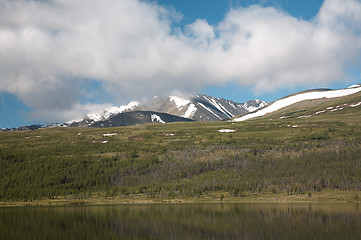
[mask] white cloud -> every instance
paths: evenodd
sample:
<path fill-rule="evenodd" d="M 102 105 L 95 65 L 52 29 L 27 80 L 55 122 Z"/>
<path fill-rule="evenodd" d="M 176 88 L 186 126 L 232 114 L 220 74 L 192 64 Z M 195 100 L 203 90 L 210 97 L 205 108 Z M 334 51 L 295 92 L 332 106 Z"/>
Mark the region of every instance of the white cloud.
<path fill-rule="evenodd" d="M 89 79 L 99 81 L 108 93 L 120 99 L 129 97 L 137 99 L 147 96 L 168 94 L 176 89 L 183 92 L 196 92 L 206 85 L 234 82 L 241 85 L 252 86 L 257 92 L 274 91 L 280 88 L 308 85 L 325 85 L 332 82 L 347 80 L 347 64 L 359 64 L 355 60 L 361 56 L 361 3 L 357 0 L 326 0 L 317 16 L 311 22 L 298 19 L 274 8 L 266 8 L 259 6 L 231 9 L 222 22 L 215 26 L 210 25 L 204 20 L 198 20 L 182 29 L 171 29 L 174 11 L 156 4 L 137 0 L 58 0 L 40 1 L 18 0 L 0 0 L 0 91 L 6 91 L 14 94 L 29 106 L 35 109 L 34 116 L 45 116 L 55 110 L 62 116 L 67 116 L 71 119 L 87 112 L 88 107 L 80 107 L 79 101 L 83 94 L 82 85 Z"/>
<path fill-rule="evenodd" d="M 54 109 L 50 109 L 38 108 L 31 112 L 26 114 L 28 118 L 34 120 L 38 120 L 41 116 L 41 120 L 50 123 L 58 123 L 70 121 L 70 122 L 75 121 L 80 121 L 84 118 L 90 113 L 101 113 L 105 110 L 113 106 L 110 104 L 80 104 L 79 102 L 75 102 L 72 108 L 68 109 L 64 109 L 61 111 Z"/>

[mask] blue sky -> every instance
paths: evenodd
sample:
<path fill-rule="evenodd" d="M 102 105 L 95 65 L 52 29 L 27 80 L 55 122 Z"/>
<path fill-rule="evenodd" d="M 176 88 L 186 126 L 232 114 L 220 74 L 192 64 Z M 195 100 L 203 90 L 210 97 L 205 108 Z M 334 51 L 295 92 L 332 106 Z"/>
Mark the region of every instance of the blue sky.
<path fill-rule="evenodd" d="M 281 9 L 298 18 L 303 18 L 308 20 L 316 16 L 324 0 L 158 0 L 157 2 L 161 4 L 171 6 L 184 15 L 182 22 L 185 23 L 189 23 L 193 22 L 197 19 L 206 19 L 211 24 L 216 24 L 223 20 L 223 19 L 230 8 L 247 7 L 251 5 L 258 4 L 265 6 L 272 6 Z"/>
<path fill-rule="evenodd" d="M 359 62 L 361 58 L 359 42 L 360 42 L 361 5 L 359 0 L 248 0 L 169 0 L 145 1 L 89 0 L 54 2 L 16 0 L 0 6 L 0 85 L 0 128 L 11 127 L 40 123 L 60 122 L 79 118 L 93 110 L 126 103 L 131 100 L 142 100 L 147 97 L 178 92 L 186 94 L 201 93 L 241 102 L 257 98 L 271 102 L 286 95 L 311 88 L 342 88 L 360 82 Z"/>

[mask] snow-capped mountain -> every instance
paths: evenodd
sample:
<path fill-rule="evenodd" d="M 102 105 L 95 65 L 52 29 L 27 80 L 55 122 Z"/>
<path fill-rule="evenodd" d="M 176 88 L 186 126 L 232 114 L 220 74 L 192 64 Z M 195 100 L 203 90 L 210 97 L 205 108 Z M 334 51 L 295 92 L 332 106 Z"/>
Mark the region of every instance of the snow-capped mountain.
<path fill-rule="evenodd" d="M 135 111 L 151 111 L 170 114 L 180 117 L 198 121 L 214 121 L 225 120 L 241 114 L 251 112 L 267 105 L 267 102 L 259 100 L 251 100 L 244 104 L 235 102 L 221 98 L 217 98 L 205 95 L 198 94 L 198 95 L 189 97 L 177 96 L 159 97 L 155 97 L 152 99 L 141 103 L 137 101 L 133 101 L 125 105 L 108 108 L 102 111 L 88 114 L 82 120 L 66 122 L 66 124 L 70 126 L 91 126 L 95 123 L 101 121 L 105 121 L 121 113 Z"/>
<path fill-rule="evenodd" d="M 62 123 L 62 126 L 88 126 L 94 123 L 99 121 L 103 121 L 108 119 L 111 117 L 123 112 L 130 111 L 134 110 L 139 104 L 140 103 L 136 101 L 132 101 L 127 104 L 128 105 L 114 106 L 109 108 L 103 109 L 105 110 L 90 113 L 85 116 L 81 119 L 76 120 L 72 120 L 65 123 Z"/>
<path fill-rule="evenodd" d="M 32 129 L 58 127 L 98 127 L 123 126 L 135 124 L 156 122 L 160 123 L 167 122 L 196 120 L 194 121 L 215 121 L 226 120 L 239 115 L 254 111 L 267 105 L 267 102 L 259 100 L 252 100 L 245 103 L 238 103 L 221 98 L 217 98 L 210 96 L 198 94 L 198 95 L 187 97 L 181 96 L 155 97 L 149 100 L 141 102 L 137 101 L 132 101 L 125 105 L 115 106 L 99 111 L 89 113 L 81 119 L 73 120 L 63 123 L 59 123 L 44 125 L 29 126 L 10 129 L 2 129 L 3 131 L 32 130 Z M 127 114 L 132 112 L 136 112 L 136 114 Z M 168 114 L 167 116 L 161 114 Z"/>
<path fill-rule="evenodd" d="M 13 131 L 34 130 L 40 128 L 63 127 L 74 127 L 78 126 L 91 127 L 109 127 L 122 126 L 147 123 L 164 123 L 178 121 L 187 121 L 191 120 L 200 121 L 218 121 L 232 118 L 235 121 L 244 121 L 250 119 L 271 115 L 278 119 L 301 118 L 306 118 L 328 113 L 338 112 L 345 109 L 355 109 L 361 106 L 361 84 L 356 84 L 347 88 L 338 90 L 322 89 L 310 90 L 290 95 L 280 99 L 270 104 L 260 100 L 252 100 L 245 103 L 237 103 L 232 101 L 200 94 L 190 97 L 179 96 L 157 97 L 142 103 L 134 101 L 122 106 L 117 106 L 105 109 L 103 111 L 87 114 L 82 120 L 56 124 L 24 126 L 24 127 L 0 129 L 2 131 Z"/>
<path fill-rule="evenodd" d="M 120 106 L 107 109 L 100 113 L 89 114 L 81 121 L 71 123 L 71 126 L 109 127 L 124 126 L 145 123 L 162 123 L 180 121 L 217 121 L 229 119 L 240 114 L 248 113 L 266 105 L 266 102 L 259 100 L 251 100 L 244 104 L 238 103 L 232 101 L 200 94 L 192 97 L 173 96 L 163 97 L 155 97 L 152 99 L 141 103 L 134 101 L 124 106 Z"/>
<path fill-rule="evenodd" d="M 133 102 L 129 102 L 127 105 L 117 106 L 111 107 L 104 110 L 100 112 L 91 113 L 86 116 L 87 118 L 92 120 L 94 121 L 98 121 L 105 120 L 117 114 L 128 111 L 134 110 L 139 104 L 139 102 L 135 101 L 131 101 Z"/>
<path fill-rule="evenodd" d="M 225 120 L 241 114 L 247 113 L 258 109 L 267 105 L 267 102 L 259 100 L 252 100 L 245 103 L 238 103 L 221 98 L 217 98 L 200 94 L 189 97 L 180 96 L 158 97 L 153 98 L 153 99 L 145 104 L 141 104 L 134 109 L 162 112 L 198 121 L 214 121 Z"/>
<path fill-rule="evenodd" d="M 291 95 L 280 99 L 270 104 L 266 107 L 252 113 L 247 114 L 242 116 L 238 118 L 233 119 L 233 121 L 243 121 L 254 118 L 264 116 L 267 114 L 272 113 L 281 109 L 303 101 L 310 100 L 323 99 L 329 99 L 342 97 L 350 95 L 357 93 L 361 91 L 361 84 L 356 84 L 344 89 L 334 90 L 325 89 L 311 90 Z"/>

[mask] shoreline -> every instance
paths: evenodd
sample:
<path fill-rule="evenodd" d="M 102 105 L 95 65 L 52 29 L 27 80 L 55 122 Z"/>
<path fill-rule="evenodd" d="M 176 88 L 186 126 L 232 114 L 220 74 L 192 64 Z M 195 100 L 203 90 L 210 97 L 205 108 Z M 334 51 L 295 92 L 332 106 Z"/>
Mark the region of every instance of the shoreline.
<path fill-rule="evenodd" d="M 64 199 L 64 197 L 59 197 L 52 199 L 41 199 L 30 201 L 0 201 L 0 208 L 5 207 L 47 206 L 81 206 L 104 205 L 137 205 L 160 204 L 208 204 L 221 203 L 230 204 L 234 203 L 255 204 L 259 203 L 272 204 L 315 204 L 319 203 L 326 204 L 359 204 L 360 202 L 361 191 L 350 191 L 328 190 L 317 192 L 295 195 L 289 195 L 285 192 L 277 193 L 253 194 L 240 197 L 234 197 L 226 193 L 220 192 L 193 198 L 191 197 L 181 197 L 169 199 L 157 198 L 149 198 L 144 195 L 139 195 L 133 198 L 123 198 L 118 196 L 108 197 L 94 195 L 86 198 L 72 199 Z"/>

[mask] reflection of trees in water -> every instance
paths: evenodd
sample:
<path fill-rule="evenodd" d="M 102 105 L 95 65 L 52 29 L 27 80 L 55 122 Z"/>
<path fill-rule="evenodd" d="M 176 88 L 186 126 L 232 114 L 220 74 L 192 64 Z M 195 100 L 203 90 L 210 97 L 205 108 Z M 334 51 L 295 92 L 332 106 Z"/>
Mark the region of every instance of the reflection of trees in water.
<path fill-rule="evenodd" d="M 272 205 L 250 204 L 199 204 L 167 205 L 118 206 L 62 207 L 50 207 L 8 208 L 0 209 L 0 239 L 7 239 L 139 239 L 358 239 L 361 234 L 361 211 L 354 206 L 341 207 L 337 205 Z"/>

